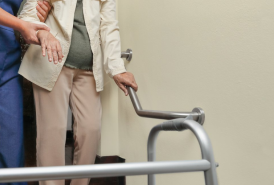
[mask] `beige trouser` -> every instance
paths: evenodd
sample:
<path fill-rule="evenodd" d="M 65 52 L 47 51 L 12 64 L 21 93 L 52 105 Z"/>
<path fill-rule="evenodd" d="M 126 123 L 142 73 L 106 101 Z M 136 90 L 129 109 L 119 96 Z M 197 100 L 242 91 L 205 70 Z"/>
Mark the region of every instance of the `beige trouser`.
<path fill-rule="evenodd" d="M 37 122 L 37 166 L 65 166 L 65 145 L 67 125 L 68 106 L 70 105 L 75 119 L 73 127 L 74 133 L 75 146 L 73 164 L 78 165 L 92 164 L 94 163 L 100 138 L 101 120 L 101 108 L 100 95 L 96 92 L 94 76 L 91 71 L 88 71 L 63 67 L 63 68 L 53 90 L 50 92 L 34 84 L 33 85 L 35 101 Z M 41 181 L 39 185 L 65 185 L 64 180 L 55 180 L 53 181 Z M 71 185 L 86 185 L 89 183 L 89 179 L 76 179 L 71 181 Z"/>

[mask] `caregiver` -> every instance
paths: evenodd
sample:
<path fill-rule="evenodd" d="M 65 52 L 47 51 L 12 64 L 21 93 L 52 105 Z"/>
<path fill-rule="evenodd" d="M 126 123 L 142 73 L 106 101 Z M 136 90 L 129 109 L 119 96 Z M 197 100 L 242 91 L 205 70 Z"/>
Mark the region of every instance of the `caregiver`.
<path fill-rule="evenodd" d="M 36 31 L 41 30 L 50 30 L 46 26 L 38 24 L 27 23 L 15 17 L 22 2 L 22 0 L 0 0 L 0 168 L 23 167 L 24 165 L 23 127 L 23 102 L 22 81 L 22 77 L 18 75 L 18 71 L 21 61 L 20 63 L 21 54 L 20 45 L 17 41 L 14 34 L 14 30 L 19 31 L 27 43 L 32 44 L 39 44 L 36 34 Z M 38 12 L 37 15 L 41 22 L 44 22 L 51 8 L 47 2 L 39 1 L 37 8 Z M 14 185 L 23 184 L 28 184 L 26 183 L 13 183 Z"/>

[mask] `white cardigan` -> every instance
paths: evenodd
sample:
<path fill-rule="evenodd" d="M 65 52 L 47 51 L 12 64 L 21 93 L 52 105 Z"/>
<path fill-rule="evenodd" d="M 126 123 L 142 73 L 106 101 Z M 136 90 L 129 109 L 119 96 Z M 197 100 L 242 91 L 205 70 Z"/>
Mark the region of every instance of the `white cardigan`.
<path fill-rule="evenodd" d="M 65 62 L 69 51 L 73 26 L 74 16 L 77 0 L 48 0 L 53 7 L 45 23 L 41 23 L 38 18 L 36 8 L 38 0 L 27 0 L 19 16 L 19 18 L 25 21 L 40 24 L 44 24 L 50 28 L 52 33 L 59 41 L 62 47 L 64 57 L 61 63 L 55 64 L 52 62 L 48 62 L 47 56 L 45 57 L 42 56 L 41 47 L 37 45 L 31 45 L 25 55 L 18 74 L 20 74 L 30 81 L 50 91 L 52 90 Z M 83 0 L 83 12 L 93 54 L 93 71 L 96 83 L 96 88 L 97 92 L 102 91 L 104 86 L 103 73 L 103 68 L 110 77 L 121 73 L 126 72 L 123 60 L 120 58 L 121 54 L 120 39 L 118 23 L 116 19 L 116 4 L 115 0 Z"/>

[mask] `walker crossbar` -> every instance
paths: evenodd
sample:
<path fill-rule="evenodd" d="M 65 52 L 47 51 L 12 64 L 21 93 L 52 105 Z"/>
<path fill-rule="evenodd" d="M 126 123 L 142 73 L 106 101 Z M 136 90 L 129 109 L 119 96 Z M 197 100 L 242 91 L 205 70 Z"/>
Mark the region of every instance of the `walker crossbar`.
<path fill-rule="evenodd" d="M 143 110 L 136 94 L 132 88 L 128 87 L 130 97 L 136 112 L 139 116 L 162 119 L 173 119 L 156 126 L 151 130 L 148 141 L 148 162 L 136 163 L 114 164 L 86 165 L 45 167 L 19 168 L 0 169 L 0 183 L 36 181 L 83 178 L 114 177 L 120 176 L 149 175 L 149 179 L 148 181 L 149 185 L 155 185 L 154 174 L 189 172 L 204 171 L 206 185 L 218 185 L 216 170 L 216 166 L 210 139 L 201 125 L 204 123 L 205 117 L 203 110 L 199 108 L 195 108 L 192 112 L 187 113 L 179 112 L 157 111 Z M 202 153 L 202 160 L 180 161 L 175 161 L 155 162 L 155 148 L 157 135 L 161 131 L 181 131 L 187 129 L 191 130 L 198 140 L 199 142 Z"/>
<path fill-rule="evenodd" d="M 50 180 L 67 179 L 86 178 L 105 177 L 128 176 L 154 174 L 172 173 L 202 171 L 210 169 L 210 163 L 206 160 L 198 160 L 194 161 L 178 161 L 156 162 L 131 163 L 121 164 L 111 164 L 89 165 L 68 166 L 48 167 L 17 168 L 9 169 L 0 169 L 0 183 L 16 182 L 33 181 Z"/>

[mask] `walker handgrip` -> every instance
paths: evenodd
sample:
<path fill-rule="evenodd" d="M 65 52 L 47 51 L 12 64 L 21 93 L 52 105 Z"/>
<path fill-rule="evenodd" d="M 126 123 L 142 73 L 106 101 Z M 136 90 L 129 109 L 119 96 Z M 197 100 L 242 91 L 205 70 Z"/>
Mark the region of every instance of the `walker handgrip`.
<path fill-rule="evenodd" d="M 162 130 L 167 131 L 181 131 L 186 129 L 186 128 L 182 126 L 181 121 L 182 123 L 182 119 L 173 119 L 175 120 L 170 120 L 162 123 L 161 126 Z"/>

